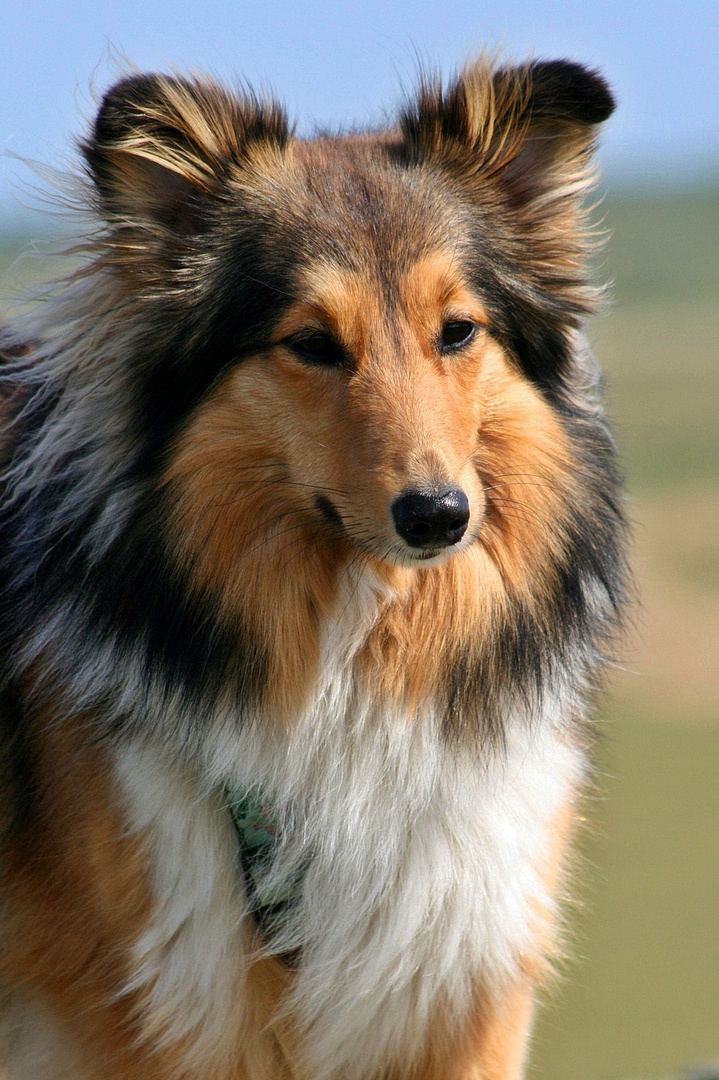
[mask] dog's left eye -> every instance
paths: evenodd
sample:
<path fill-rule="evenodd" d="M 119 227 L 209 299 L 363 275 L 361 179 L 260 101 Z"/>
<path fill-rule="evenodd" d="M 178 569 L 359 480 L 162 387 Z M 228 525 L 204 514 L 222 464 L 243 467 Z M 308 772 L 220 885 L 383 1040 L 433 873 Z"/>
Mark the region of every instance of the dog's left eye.
<path fill-rule="evenodd" d="M 333 337 L 320 331 L 316 331 L 290 339 L 287 343 L 290 349 L 301 359 L 306 363 L 326 367 L 343 367 L 346 363 L 346 356 L 343 348 Z"/>
<path fill-rule="evenodd" d="M 445 323 L 442 328 L 439 343 L 442 351 L 449 351 L 460 348 L 470 342 L 474 336 L 477 328 L 475 323 L 469 320 L 453 320 Z"/>

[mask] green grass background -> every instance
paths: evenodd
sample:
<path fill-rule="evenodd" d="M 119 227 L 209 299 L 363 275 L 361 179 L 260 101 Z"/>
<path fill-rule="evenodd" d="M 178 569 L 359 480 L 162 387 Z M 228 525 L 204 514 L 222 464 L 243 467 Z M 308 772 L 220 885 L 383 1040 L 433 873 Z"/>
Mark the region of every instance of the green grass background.
<path fill-rule="evenodd" d="M 575 897 L 570 908 L 565 969 L 540 1010 L 533 1053 L 533 1080 L 601 1080 L 667 1074 L 719 1055 L 719 194 L 707 192 L 637 193 L 607 200 L 600 209 L 613 236 L 599 263 L 599 273 L 614 281 L 610 314 L 593 322 L 589 330 L 606 373 L 608 402 L 626 469 L 641 603 L 609 691 L 598 712 L 597 789 L 588 806 Z M 0 308 L 8 308 L 11 295 L 56 269 L 43 258 L 20 256 L 28 241 L 10 237 L 0 244 Z"/>

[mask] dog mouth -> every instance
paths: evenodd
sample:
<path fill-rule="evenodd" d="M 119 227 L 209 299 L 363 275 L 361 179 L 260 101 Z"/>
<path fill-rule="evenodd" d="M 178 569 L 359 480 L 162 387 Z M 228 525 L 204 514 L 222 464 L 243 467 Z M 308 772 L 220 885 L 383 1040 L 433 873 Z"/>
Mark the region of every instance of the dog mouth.
<path fill-rule="evenodd" d="M 389 542 L 371 535 L 359 536 L 349 527 L 335 503 L 324 493 L 316 493 L 314 504 L 323 524 L 335 535 L 344 537 L 376 558 L 389 563 L 406 567 L 439 562 L 465 549 L 476 538 L 470 528 L 469 502 L 463 492 L 451 491 L 429 496 L 412 492 L 398 497 L 392 505 L 394 535 Z M 431 507 L 431 500 L 440 505 L 438 509 Z M 435 509 L 434 519 L 427 509 Z"/>

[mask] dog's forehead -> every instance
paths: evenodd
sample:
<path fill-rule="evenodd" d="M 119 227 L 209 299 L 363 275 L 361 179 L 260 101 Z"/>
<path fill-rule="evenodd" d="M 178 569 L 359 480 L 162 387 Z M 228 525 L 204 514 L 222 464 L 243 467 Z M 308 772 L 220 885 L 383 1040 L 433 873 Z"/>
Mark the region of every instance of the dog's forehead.
<path fill-rule="evenodd" d="M 311 140 L 298 140 L 287 158 L 283 211 L 288 231 L 288 242 L 296 246 L 302 261 L 329 260 L 350 271 L 378 275 L 387 283 L 404 275 L 409 267 L 439 247 L 457 248 L 466 232 L 463 212 L 440 177 L 419 167 L 409 167 L 401 161 L 388 135 L 324 137 Z"/>

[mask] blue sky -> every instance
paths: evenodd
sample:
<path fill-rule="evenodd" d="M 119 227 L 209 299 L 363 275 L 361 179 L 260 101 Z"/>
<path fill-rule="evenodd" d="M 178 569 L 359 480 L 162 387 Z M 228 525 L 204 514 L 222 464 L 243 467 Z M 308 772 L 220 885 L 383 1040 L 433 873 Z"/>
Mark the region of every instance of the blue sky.
<path fill-rule="evenodd" d="M 65 0 L 7 0 L 0 22 L 3 45 L 0 67 L 0 224 L 22 217 L 35 177 L 11 155 L 62 165 L 72 158 L 72 137 L 82 131 L 94 109 L 93 92 L 102 93 L 117 71 L 116 52 L 143 69 L 192 68 L 274 89 L 305 132 L 315 124 L 379 123 L 400 99 L 402 86 L 410 87 L 419 62 L 448 72 L 484 43 L 516 58 L 570 56 L 602 69 L 614 87 L 621 107 L 606 131 L 603 154 L 608 178 L 615 182 L 642 179 L 665 183 L 699 175 L 719 177 L 719 0 L 602 0 L 508 0 L 504 3 L 471 0 L 370 0 L 328 3 L 221 0 L 189 3 L 184 0 Z"/>

